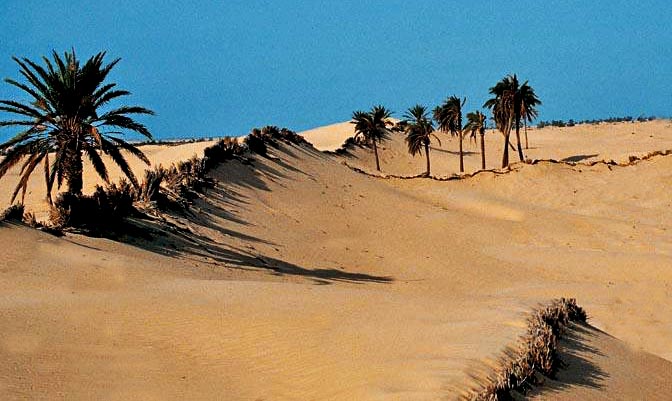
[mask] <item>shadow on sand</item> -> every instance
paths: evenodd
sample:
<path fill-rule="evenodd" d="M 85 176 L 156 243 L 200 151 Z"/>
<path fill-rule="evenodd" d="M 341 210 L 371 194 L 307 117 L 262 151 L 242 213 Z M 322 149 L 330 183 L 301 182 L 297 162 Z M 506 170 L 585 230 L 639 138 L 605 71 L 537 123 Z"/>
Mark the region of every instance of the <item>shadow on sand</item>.
<path fill-rule="evenodd" d="M 372 283 L 389 283 L 393 281 L 392 277 L 372 275 L 330 268 L 312 268 L 304 267 L 263 254 L 255 249 L 254 244 L 276 245 L 268 241 L 227 228 L 221 223 L 232 222 L 246 227 L 252 224 L 241 219 L 236 211 L 250 204 L 250 199 L 243 195 L 241 189 L 247 188 L 256 191 L 271 191 L 268 183 L 284 187 L 284 182 L 298 176 L 315 180 L 312 176 L 290 164 L 285 160 L 296 160 L 298 152 L 303 157 L 327 157 L 312 148 L 283 145 L 273 151 L 274 155 L 268 158 L 256 158 L 250 163 L 235 161 L 226 162 L 211 172 L 217 184 L 193 201 L 192 207 L 188 210 L 174 213 L 164 219 L 133 219 L 128 234 L 118 239 L 131 245 L 156 253 L 180 259 L 238 269 L 261 269 L 270 271 L 274 275 L 302 276 L 311 279 L 317 284 L 329 284 L 333 282 Z M 227 241 L 226 237 L 235 238 L 241 241 Z M 231 245 L 243 241 L 242 246 Z M 214 236 L 208 235 L 207 231 L 213 231 Z"/>
<path fill-rule="evenodd" d="M 433 147 L 430 147 L 430 151 L 433 151 L 441 153 L 445 153 L 458 156 L 460 155 L 460 151 L 453 151 L 435 147 L 431 146 Z M 480 154 L 480 152 L 477 152 L 464 150 L 463 152 L 462 152 L 464 156 L 474 155 L 476 154 Z"/>
<path fill-rule="evenodd" d="M 580 155 L 576 155 L 568 157 L 560 160 L 563 162 L 568 162 L 573 163 L 578 162 L 598 156 L 598 154 L 584 154 Z"/>
<path fill-rule="evenodd" d="M 601 351 L 591 345 L 591 339 L 597 338 L 598 334 L 609 335 L 587 324 L 572 324 L 570 329 L 562 336 L 559 345 L 562 367 L 557 373 L 555 378 L 546 380 L 543 386 L 536 388 L 531 395 L 542 397 L 547 394 L 559 394 L 571 388 L 580 387 L 599 389 L 605 388 L 605 382 L 609 375 L 591 360 L 596 356 L 604 357 Z"/>

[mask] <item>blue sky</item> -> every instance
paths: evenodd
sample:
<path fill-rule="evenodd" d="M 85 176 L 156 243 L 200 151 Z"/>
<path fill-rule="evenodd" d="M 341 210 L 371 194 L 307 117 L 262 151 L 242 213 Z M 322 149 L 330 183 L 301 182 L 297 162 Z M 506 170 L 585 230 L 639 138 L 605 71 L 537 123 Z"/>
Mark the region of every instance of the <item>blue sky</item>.
<path fill-rule="evenodd" d="M 3 0 L 0 27 L 0 77 L 19 77 L 12 55 L 36 59 L 54 49 L 60 52 L 74 47 L 81 59 L 105 49 L 111 58 L 123 58 L 109 78 L 134 94 L 127 102 L 152 108 L 159 115 L 145 120 L 156 137 L 216 136 L 247 133 L 251 127 L 272 124 L 299 130 L 347 120 L 354 109 L 366 109 L 381 102 L 400 116 L 405 109 L 419 102 L 432 107 L 449 95 L 466 96 L 469 111 L 480 107 L 488 94 L 488 88 L 509 72 L 531 82 L 543 102 L 540 119 L 579 119 L 628 115 L 672 116 L 672 4 L 669 0 L 632 2 L 616 0 L 580 1 L 364 1 L 236 1 L 155 1 Z M 26 99 L 3 82 L 0 91 L 1 99 Z M 4 130 L 0 135 L 4 139 L 13 132 Z"/>

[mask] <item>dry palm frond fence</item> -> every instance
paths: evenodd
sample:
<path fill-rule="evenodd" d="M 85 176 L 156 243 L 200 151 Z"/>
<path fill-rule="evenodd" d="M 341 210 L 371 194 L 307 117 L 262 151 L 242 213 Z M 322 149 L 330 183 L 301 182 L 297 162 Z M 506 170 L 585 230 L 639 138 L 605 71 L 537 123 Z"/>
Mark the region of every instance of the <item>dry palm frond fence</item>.
<path fill-rule="evenodd" d="M 591 167 L 597 165 L 605 165 L 609 167 L 613 166 L 624 167 L 632 166 L 644 161 L 651 159 L 658 156 L 665 156 L 672 155 L 672 148 L 667 150 L 661 150 L 650 152 L 642 156 L 630 155 L 627 162 L 617 162 L 613 160 L 607 160 L 609 161 L 602 160 L 587 162 L 574 162 L 552 159 L 537 159 L 529 160 L 524 163 L 534 165 L 541 163 L 563 164 L 573 166 L 586 166 Z"/>
<path fill-rule="evenodd" d="M 453 174 L 449 176 L 438 176 L 428 175 L 425 173 L 413 175 L 399 175 L 379 173 L 377 174 L 371 173 L 363 169 L 351 165 L 345 161 L 341 161 L 341 164 L 358 173 L 377 178 L 384 179 L 397 179 L 406 180 L 423 178 L 426 179 L 430 179 L 436 181 L 449 181 L 467 179 L 481 174 L 488 173 L 499 175 L 505 174 L 518 169 L 515 165 L 513 165 L 505 169 L 495 169 L 479 170 L 473 173 L 459 174 Z"/>
<path fill-rule="evenodd" d="M 528 319 L 526 332 L 520 339 L 517 347 L 506 353 L 500 358 L 499 365 L 493 372 L 465 394 L 462 399 L 466 401 L 496 401 L 513 400 L 511 391 L 523 393 L 534 385 L 539 384 L 538 374 L 552 378 L 561 364 L 558 349 L 558 340 L 572 322 L 585 323 L 587 318 L 586 312 L 577 304 L 575 299 L 560 298 L 552 301 L 547 305 L 539 307 L 532 312 Z"/>
<path fill-rule="evenodd" d="M 152 170 L 146 170 L 144 179 L 139 191 L 139 200 L 148 203 L 158 203 L 159 207 L 167 198 L 186 207 L 191 191 L 199 192 L 215 184 L 206 174 L 223 162 L 237 159 L 248 164 L 251 160 L 245 156 L 249 153 L 255 153 L 268 158 L 267 147 L 279 148 L 279 143 L 302 145 L 309 144 L 303 137 L 288 129 L 271 126 L 267 126 L 260 129 L 254 129 L 244 140 L 242 144 L 235 138 L 224 138 L 213 145 L 204 149 L 203 157 L 193 157 L 188 160 L 176 163 L 167 168 L 159 166 Z"/>
<path fill-rule="evenodd" d="M 611 167 L 626 167 L 635 165 L 643 161 L 649 160 L 655 157 L 672 155 L 672 149 L 651 152 L 642 156 L 630 155 L 627 162 L 617 162 L 613 160 L 603 160 L 587 162 L 574 162 L 552 159 L 529 159 L 523 162 L 511 164 L 508 168 L 479 170 L 472 173 L 460 174 L 453 174 L 449 176 L 439 176 L 427 175 L 426 173 L 413 175 L 401 175 L 378 173 L 372 173 L 360 168 L 351 165 L 344 160 L 340 163 L 358 173 L 376 178 L 385 179 L 399 179 L 403 180 L 424 178 L 436 181 L 446 181 L 461 180 L 475 177 L 480 174 L 490 173 L 496 175 L 504 175 L 519 170 L 523 164 L 534 165 L 546 163 L 553 164 L 560 164 L 570 166 L 582 166 L 591 167 L 597 165 L 604 165 L 611 169 Z"/>

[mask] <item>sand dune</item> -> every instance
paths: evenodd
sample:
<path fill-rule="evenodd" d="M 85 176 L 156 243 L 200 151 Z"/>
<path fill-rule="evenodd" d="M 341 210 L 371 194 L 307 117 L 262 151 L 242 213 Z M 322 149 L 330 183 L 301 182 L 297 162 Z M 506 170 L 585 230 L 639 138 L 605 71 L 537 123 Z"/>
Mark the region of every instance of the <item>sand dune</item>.
<path fill-rule="evenodd" d="M 669 189 L 672 176 L 672 156 L 660 156 L 630 167 L 574 166 L 559 164 L 517 165 L 510 174 L 485 174 L 459 181 L 377 179 L 351 171 L 337 158 L 309 148 L 282 145 L 273 159 L 256 158 L 252 166 L 230 161 L 212 172 L 219 184 L 195 203 L 189 214 L 170 217 L 173 229 L 159 221 L 140 221 L 148 235 L 124 238 L 122 242 L 71 235 L 59 239 L 21 226 L 4 225 L 0 230 L 5 256 L 0 264 L 0 324 L 3 328 L 0 351 L 0 391 L 10 399 L 62 399 L 393 400 L 454 399 L 458 390 L 470 384 L 469 374 L 513 342 L 524 329 L 525 314 L 532 306 L 558 296 L 576 297 L 591 315 L 591 324 L 620 340 L 596 332 L 577 333 L 574 342 L 586 346 L 576 354 L 602 373 L 588 382 L 574 376 L 584 367 L 572 367 L 534 397 L 541 399 L 627 399 L 634 378 L 645 385 L 636 393 L 645 399 L 665 399 L 669 391 L 672 350 L 672 239 Z M 531 132 L 531 156 L 561 158 L 597 154 L 588 158 L 626 158 L 629 153 L 672 148 L 672 132 L 667 121 L 624 125 L 592 132 L 546 129 Z M 398 136 L 382 150 L 383 170 L 403 174 L 421 172 L 424 160 L 406 155 Z M 146 148 L 154 164 L 189 157 L 198 145 Z M 454 141 L 447 140 L 433 163 L 441 174 L 455 171 Z M 370 152 L 360 148 L 347 161 L 371 170 Z M 38 178 L 31 185 L 28 208 L 40 209 Z M 491 163 L 500 157 L 497 135 L 491 135 Z M 331 142 L 333 127 L 325 130 L 323 144 Z M 466 164 L 473 169 L 480 156 L 474 153 Z M 5 178 L 0 183 L 4 194 L 13 182 Z"/>

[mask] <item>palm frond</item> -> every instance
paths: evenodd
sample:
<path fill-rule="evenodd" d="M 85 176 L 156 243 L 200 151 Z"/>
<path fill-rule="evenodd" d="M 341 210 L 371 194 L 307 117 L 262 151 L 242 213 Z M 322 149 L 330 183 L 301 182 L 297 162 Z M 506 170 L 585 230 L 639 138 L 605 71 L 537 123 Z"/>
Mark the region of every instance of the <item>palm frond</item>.
<path fill-rule="evenodd" d="M 20 190 L 22 193 L 22 199 L 21 203 L 24 203 L 27 186 L 30 177 L 36 166 L 40 163 L 47 153 L 48 152 L 41 152 L 32 154 L 29 159 L 30 162 L 25 164 L 22 169 L 21 176 L 20 180 L 15 189 L 10 200 L 10 203 L 13 203 Z"/>
<path fill-rule="evenodd" d="M 141 160 L 148 165 L 151 165 L 150 161 L 144 153 L 137 147 L 119 138 L 108 136 L 107 138 L 115 143 L 119 147 L 132 154 Z"/>
<path fill-rule="evenodd" d="M 105 183 L 109 183 L 109 179 L 107 169 L 102 159 L 94 147 L 86 145 L 84 149 L 96 172 Z"/>
<path fill-rule="evenodd" d="M 113 144 L 107 140 L 103 139 L 103 151 L 111 157 L 113 161 L 117 164 L 135 188 L 140 188 L 137 180 L 126 160 L 117 147 Z"/>

